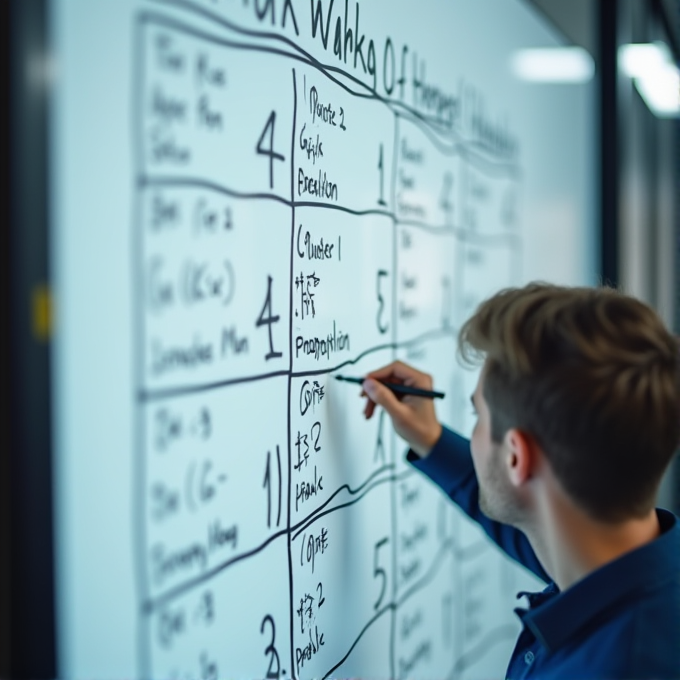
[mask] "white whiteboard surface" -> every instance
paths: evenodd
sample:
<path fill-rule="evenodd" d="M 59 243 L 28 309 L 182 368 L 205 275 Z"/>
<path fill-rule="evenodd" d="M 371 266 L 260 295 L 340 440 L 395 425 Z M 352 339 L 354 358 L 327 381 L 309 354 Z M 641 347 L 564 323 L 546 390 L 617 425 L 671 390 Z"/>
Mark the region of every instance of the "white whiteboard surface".
<path fill-rule="evenodd" d="M 560 44 L 560 39 L 524 3 L 513 0 L 398 1 L 262 0 L 53 0 L 50 10 L 56 74 L 52 122 L 52 241 L 58 316 L 54 387 L 59 675 L 71 678 L 361 677 L 468 678 L 501 677 L 520 626 L 512 613 L 517 591 L 537 584 L 498 553 L 454 506 L 404 462 L 404 443 L 396 439 L 383 416 L 364 422 L 357 388 L 332 381 L 333 370 L 356 376 L 398 357 L 431 372 L 446 398 L 437 408 L 442 421 L 468 435 L 472 424 L 467 402 L 476 378 L 455 364 L 456 329 L 482 299 L 500 288 L 534 279 L 588 285 L 596 281 L 590 86 L 525 84 L 513 78 L 508 65 L 515 49 Z M 313 24 L 320 6 L 324 23 Z"/>

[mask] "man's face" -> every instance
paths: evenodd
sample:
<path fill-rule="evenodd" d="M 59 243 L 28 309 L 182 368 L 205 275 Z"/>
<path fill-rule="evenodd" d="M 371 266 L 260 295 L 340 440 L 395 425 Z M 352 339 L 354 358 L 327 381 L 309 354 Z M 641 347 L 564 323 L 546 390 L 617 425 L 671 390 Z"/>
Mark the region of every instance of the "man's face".
<path fill-rule="evenodd" d="M 472 458 L 479 484 L 479 501 L 482 512 L 490 518 L 507 524 L 520 525 L 523 516 L 521 503 L 516 490 L 512 485 L 507 474 L 507 460 L 512 454 L 505 442 L 497 443 L 491 439 L 491 415 L 483 393 L 485 369 L 483 369 L 471 399 L 477 415 L 477 421 L 472 434 L 471 443 Z"/>

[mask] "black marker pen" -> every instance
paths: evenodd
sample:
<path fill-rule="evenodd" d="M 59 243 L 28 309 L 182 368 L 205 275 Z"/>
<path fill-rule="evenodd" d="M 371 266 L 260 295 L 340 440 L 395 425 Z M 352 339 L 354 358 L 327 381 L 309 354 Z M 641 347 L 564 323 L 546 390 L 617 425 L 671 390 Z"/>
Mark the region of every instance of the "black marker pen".
<path fill-rule="evenodd" d="M 445 394 L 441 392 L 426 390 L 401 384 L 385 382 L 379 380 L 380 383 L 387 387 L 396 394 L 403 394 L 428 398 L 444 398 Z M 359 384 L 362 384 L 366 378 L 347 377 L 336 374 L 335 379 L 337 380 Z"/>

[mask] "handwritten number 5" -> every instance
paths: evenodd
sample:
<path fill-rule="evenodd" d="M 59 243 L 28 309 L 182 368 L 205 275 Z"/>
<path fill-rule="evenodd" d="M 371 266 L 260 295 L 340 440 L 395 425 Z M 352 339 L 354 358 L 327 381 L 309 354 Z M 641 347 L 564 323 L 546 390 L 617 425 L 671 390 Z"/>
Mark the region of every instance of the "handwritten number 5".
<path fill-rule="evenodd" d="M 374 547 L 374 569 L 373 574 L 374 578 L 381 577 L 381 587 L 380 594 L 374 605 L 374 609 L 378 610 L 384 598 L 387 585 L 387 574 L 384 568 L 379 565 L 379 554 L 380 548 L 387 544 L 389 539 L 386 537 L 376 543 Z"/>

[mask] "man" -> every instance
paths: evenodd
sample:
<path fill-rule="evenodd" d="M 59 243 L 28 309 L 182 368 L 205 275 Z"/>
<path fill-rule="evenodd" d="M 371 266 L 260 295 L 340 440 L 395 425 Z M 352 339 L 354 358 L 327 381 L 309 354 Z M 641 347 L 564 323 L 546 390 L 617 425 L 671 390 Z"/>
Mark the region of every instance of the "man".
<path fill-rule="evenodd" d="M 653 508 L 659 483 L 680 442 L 680 359 L 678 345 L 650 307 L 610 289 L 566 288 L 533 283 L 523 288 L 503 290 L 480 306 L 459 332 L 459 351 L 464 361 L 484 361 L 472 401 L 478 417 L 470 442 L 438 424 L 432 400 L 409 396 L 399 399 L 379 381 L 384 380 L 432 389 L 432 378 L 398 361 L 368 375 L 363 385 L 368 419 L 379 404 L 389 413 L 396 431 L 411 444 L 407 459 L 439 485 L 503 550 L 549 584 L 542 593 L 527 593 L 528 609 L 516 609 L 523 626 L 507 671 L 507 678 L 680 678 L 680 522 L 671 512 Z"/>

